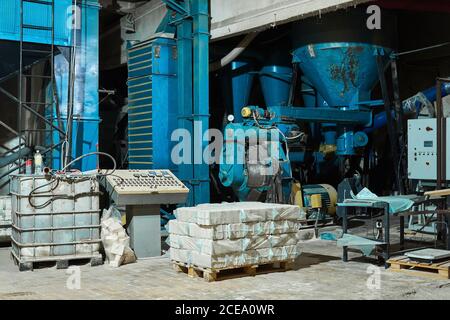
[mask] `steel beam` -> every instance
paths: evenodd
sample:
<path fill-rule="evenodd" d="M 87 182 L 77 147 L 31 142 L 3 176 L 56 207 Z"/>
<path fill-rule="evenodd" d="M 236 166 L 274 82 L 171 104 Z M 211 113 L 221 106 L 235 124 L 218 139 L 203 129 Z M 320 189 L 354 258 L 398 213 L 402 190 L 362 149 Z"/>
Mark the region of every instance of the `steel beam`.
<path fill-rule="evenodd" d="M 296 121 L 301 120 L 301 121 L 329 123 L 329 122 L 338 124 L 355 125 L 370 126 L 372 122 L 372 113 L 369 111 L 347 110 L 341 110 L 333 108 L 313 108 L 291 107 L 286 107 L 278 106 L 276 107 L 269 107 L 268 110 L 275 115 L 275 120 L 284 121 Z"/>
<path fill-rule="evenodd" d="M 46 123 L 59 132 L 61 136 L 65 136 L 65 132 L 61 130 L 61 129 L 57 127 L 50 121 L 36 111 L 31 107 L 26 104 L 22 103 L 22 107 L 24 108 Z M 12 94 L 3 88 L 0 87 L 0 91 L 4 94 L 9 98 L 18 103 L 20 103 L 20 100 Z"/>

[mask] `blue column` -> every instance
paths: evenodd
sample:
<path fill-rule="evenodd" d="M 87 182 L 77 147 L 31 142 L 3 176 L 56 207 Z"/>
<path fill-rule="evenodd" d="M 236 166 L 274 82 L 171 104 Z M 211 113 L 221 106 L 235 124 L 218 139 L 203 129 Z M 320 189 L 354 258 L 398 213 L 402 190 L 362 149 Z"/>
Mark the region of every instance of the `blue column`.
<path fill-rule="evenodd" d="M 209 19 L 208 0 L 191 0 L 192 15 L 193 21 L 193 44 L 194 88 L 193 92 L 194 98 L 193 119 L 196 124 L 194 128 L 194 148 L 193 156 L 195 161 L 194 168 L 193 192 L 194 198 L 194 204 L 207 203 L 210 201 L 210 190 L 209 167 L 203 160 L 203 150 L 207 149 L 208 141 L 203 141 L 203 133 L 209 129 L 209 31 Z"/>
<path fill-rule="evenodd" d="M 177 37 L 178 59 L 178 127 L 193 132 L 193 124 L 190 118 L 192 114 L 192 93 L 193 89 L 192 76 L 192 21 L 189 19 L 183 19 L 177 26 Z M 193 166 L 189 164 L 183 164 L 179 166 L 179 177 L 182 181 L 190 190 L 189 196 L 187 200 L 187 205 L 190 206 L 194 204 L 193 187 L 191 184 L 194 175 Z M 191 140 L 189 144 L 193 145 L 193 140 Z"/>

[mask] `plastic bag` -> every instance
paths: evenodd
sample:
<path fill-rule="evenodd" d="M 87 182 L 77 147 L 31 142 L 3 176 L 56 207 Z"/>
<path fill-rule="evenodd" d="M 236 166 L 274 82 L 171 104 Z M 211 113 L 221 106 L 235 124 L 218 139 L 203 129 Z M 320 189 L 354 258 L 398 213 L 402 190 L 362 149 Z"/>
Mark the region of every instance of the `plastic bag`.
<path fill-rule="evenodd" d="M 107 210 L 103 210 L 103 213 L 101 223 L 101 237 L 107 260 L 110 266 L 115 267 L 125 264 L 136 262 L 136 257 L 133 251 L 130 247 L 130 239 L 122 225 L 120 212 L 116 207 L 112 206 Z"/>

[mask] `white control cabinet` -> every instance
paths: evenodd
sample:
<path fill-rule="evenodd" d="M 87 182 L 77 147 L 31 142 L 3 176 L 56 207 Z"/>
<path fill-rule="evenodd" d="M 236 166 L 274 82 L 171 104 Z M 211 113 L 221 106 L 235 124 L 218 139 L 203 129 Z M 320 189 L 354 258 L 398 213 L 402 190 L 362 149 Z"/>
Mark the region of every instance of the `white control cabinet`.
<path fill-rule="evenodd" d="M 408 179 L 425 180 L 437 180 L 437 123 L 436 119 L 431 118 L 429 119 L 413 119 L 408 121 Z M 446 118 L 447 124 L 446 141 L 442 141 L 447 145 L 446 152 L 447 170 L 446 168 L 447 180 L 450 180 L 450 144 L 448 143 L 450 140 L 450 118 Z"/>

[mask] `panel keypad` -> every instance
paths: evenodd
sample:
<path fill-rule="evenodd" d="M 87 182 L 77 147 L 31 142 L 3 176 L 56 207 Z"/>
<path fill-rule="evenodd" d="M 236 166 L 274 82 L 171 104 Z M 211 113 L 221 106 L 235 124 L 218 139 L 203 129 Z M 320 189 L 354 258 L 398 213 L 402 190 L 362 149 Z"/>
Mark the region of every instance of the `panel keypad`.
<path fill-rule="evenodd" d="M 169 170 L 117 170 L 112 175 L 106 176 L 109 183 L 117 193 L 135 194 L 156 193 L 166 193 L 185 192 L 188 190 L 181 181 L 174 176 Z"/>

